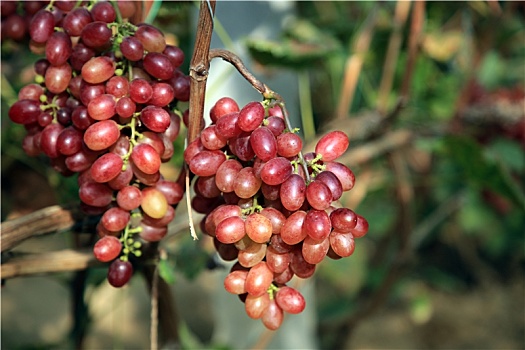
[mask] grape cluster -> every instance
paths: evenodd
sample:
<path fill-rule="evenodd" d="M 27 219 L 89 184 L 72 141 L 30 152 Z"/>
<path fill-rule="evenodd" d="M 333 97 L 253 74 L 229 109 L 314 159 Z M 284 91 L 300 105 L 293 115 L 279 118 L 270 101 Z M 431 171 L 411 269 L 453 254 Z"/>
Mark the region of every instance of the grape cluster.
<path fill-rule="evenodd" d="M 302 155 L 302 141 L 295 130 L 290 130 L 282 106 L 270 100 L 248 102 L 241 110 L 233 99 L 225 97 L 217 101 L 210 111 L 211 124 L 202 130 L 199 137 L 189 144 L 184 153 L 184 158 L 195 177 L 192 206 L 195 211 L 205 214 L 201 223 L 201 230 L 211 236 L 219 255 L 226 261 L 236 261 L 224 282 L 226 291 L 240 296 L 249 317 L 261 320 L 268 329 L 276 330 L 281 324 L 284 312 L 299 313 L 305 308 L 305 300 L 299 291 L 286 285 L 293 277 L 307 278 L 313 275 L 317 265 L 327 256 L 333 259 L 350 256 L 354 250 L 354 239 L 364 236 L 368 230 L 368 221 L 350 209 L 341 207 L 338 201 L 344 192 L 353 189 L 355 178 L 353 172 L 343 164 L 336 161 L 346 150 L 349 144 L 348 136 L 340 131 L 329 132 L 318 141 L 314 152 Z"/>
<path fill-rule="evenodd" d="M 115 287 L 123 286 L 131 277 L 133 268 L 128 256 L 140 256 L 141 241 L 152 242 L 158 241 L 166 235 L 168 223 L 175 217 L 174 207 L 182 198 L 184 189 L 180 183 L 164 179 L 160 172 L 161 163 L 169 161 L 174 152 L 173 143 L 179 133 L 182 113 L 177 107 L 178 101 L 189 101 L 189 78 L 178 69 L 184 61 L 184 53 L 178 47 L 167 44 L 163 34 L 158 28 L 147 24 L 134 25 L 128 20 L 135 12 L 135 6 L 131 1 L 107 2 L 98 2 L 89 6 L 75 0 L 52 2 L 34 13 L 28 27 L 31 51 L 46 55 L 34 64 L 36 75 L 35 82 L 20 89 L 17 102 L 10 107 L 8 114 L 13 122 L 24 125 L 27 132 L 22 145 L 24 151 L 31 156 L 46 155 L 55 169 L 64 175 L 78 174 L 79 195 L 84 212 L 102 216 L 96 228 L 99 238 L 94 247 L 95 258 L 103 262 L 111 262 L 108 272 L 108 281 Z"/>

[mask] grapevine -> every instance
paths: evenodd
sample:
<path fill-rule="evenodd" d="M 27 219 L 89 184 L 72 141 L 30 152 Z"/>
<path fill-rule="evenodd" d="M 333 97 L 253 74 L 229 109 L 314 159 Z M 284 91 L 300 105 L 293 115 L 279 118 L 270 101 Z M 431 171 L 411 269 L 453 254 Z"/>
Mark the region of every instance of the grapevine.
<path fill-rule="evenodd" d="M 135 8 L 129 1 L 103 2 L 52 1 L 44 7 L 32 10 L 32 18 L 26 29 L 32 52 L 46 56 L 34 63 L 35 82 L 22 88 L 9 111 L 10 121 L 23 125 L 26 131 L 21 147 L 30 156 L 47 155 L 54 169 L 65 176 L 78 175 L 79 197 L 85 214 L 101 216 L 96 228 L 99 237 L 93 248 L 94 257 L 108 265 L 107 280 L 115 288 L 125 286 L 133 275 L 133 265 L 142 255 L 141 246 L 162 240 L 168 232 L 168 224 L 174 219 L 176 206 L 181 200 L 191 180 L 195 194 L 190 201 L 194 211 L 204 215 L 199 228 L 212 238 L 217 252 L 223 260 L 235 262 L 224 281 L 225 290 L 240 297 L 250 318 L 261 320 L 268 329 L 275 330 L 280 327 L 285 313 L 296 314 L 304 310 L 306 302 L 301 292 L 287 285 L 293 277 L 310 278 L 323 258 L 339 259 L 353 254 L 356 240 L 368 232 L 368 220 L 348 208 L 342 207 L 338 200 L 355 185 L 355 177 L 351 169 L 336 160 L 346 152 L 349 145 L 348 135 L 340 131 L 329 132 L 318 141 L 314 152 L 302 154 L 303 142 L 296 129 L 291 125 L 285 103 L 281 96 L 256 79 L 233 53 L 224 50 L 210 49 L 206 61 L 221 57 L 231 63 L 262 96 L 262 101 L 252 101 L 242 106 L 228 96 L 216 101 L 210 112 L 211 125 L 203 126 L 201 114 L 196 124 L 189 111 L 181 110 L 179 104 L 190 99 L 190 77 L 180 70 L 185 55 L 178 47 L 167 44 L 163 33 L 153 25 L 131 23 Z M 173 142 L 179 135 L 182 120 L 190 130 L 197 127 L 198 134 L 191 137 L 183 155 L 188 170 L 186 182 L 166 180 L 160 172 L 161 164 L 170 160 L 174 152 Z M 17 39 L 16 31 L 8 30 L 9 37 Z"/>

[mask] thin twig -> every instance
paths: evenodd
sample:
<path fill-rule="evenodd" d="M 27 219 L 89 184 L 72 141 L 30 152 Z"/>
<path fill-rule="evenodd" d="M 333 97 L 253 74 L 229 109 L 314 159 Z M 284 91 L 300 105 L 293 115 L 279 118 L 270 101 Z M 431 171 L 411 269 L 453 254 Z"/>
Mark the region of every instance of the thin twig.
<path fill-rule="evenodd" d="M 343 119 L 347 118 L 354 95 L 358 80 L 362 67 L 365 55 L 369 48 L 373 34 L 373 30 L 375 26 L 378 9 L 377 4 L 372 10 L 364 23 L 361 31 L 358 35 L 356 40 L 352 48 L 353 53 L 347 60 L 345 65 L 344 76 L 340 93 L 340 97 L 336 111 L 336 119 Z"/>
<path fill-rule="evenodd" d="M 70 209 L 56 205 L 56 206 L 47 207 L 24 216 L 11 220 L 2 223 L 0 227 L 0 243 L 2 252 L 11 249 L 30 237 L 58 231 L 65 230 L 72 228 L 77 220 L 79 220 L 77 209 Z"/>
<path fill-rule="evenodd" d="M 150 329 L 150 350 L 157 350 L 158 348 L 158 287 L 158 281 L 159 277 L 158 268 L 158 264 L 156 264 L 153 274 L 151 285 L 151 309 L 150 318 L 151 322 Z"/>
<path fill-rule="evenodd" d="M 410 87 L 412 82 L 412 77 L 419 49 L 419 45 L 423 28 L 425 17 L 425 0 L 414 2 L 410 32 L 408 40 L 408 57 L 400 94 L 403 99 L 408 99 Z"/>
<path fill-rule="evenodd" d="M 411 3 L 410 1 L 397 1 L 395 11 L 393 26 L 393 31 L 390 38 L 384 63 L 382 77 L 379 89 L 377 107 L 380 113 L 384 114 L 388 107 L 388 97 L 393 85 L 396 65 L 399 54 L 403 36 L 402 35 L 402 30 L 408 17 Z"/>
<path fill-rule="evenodd" d="M 246 67 L 240 58 L 235 54 L 228 50 L 222 49 L 211 49 L 209 52 L 209 59 L 210 61 L 216 58 L 221 58 L 226 61 L 233 65 L 242 76 L 258 91 L 262 94 L 264 98 L 268 99 L 283 100 L 278 94 L 274 92 L 270 89 L 263 83 L 256 78 Z"/>
<path fill-rule="evenodd" d="M 22 276 L 37 274 L 76 271 L 99 265 L 103 265 L 95 259 L 92 249 L 86 249 L 76 250 L 68 249 L 58 251 L 48 252 L 37 254 L 29 254 L 15 255 L 0 265 L 0 274 L 2 279 L 7 279 Z"/>

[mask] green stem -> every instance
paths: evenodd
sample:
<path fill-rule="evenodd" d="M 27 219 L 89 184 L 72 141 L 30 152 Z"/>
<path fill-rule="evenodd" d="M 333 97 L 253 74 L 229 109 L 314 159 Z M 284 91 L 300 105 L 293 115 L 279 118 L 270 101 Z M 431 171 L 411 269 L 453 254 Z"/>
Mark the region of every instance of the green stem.
<path fill-rule="evenodd" d="M 123 22 L 122 16 L 120 12 L 120 10 L 118 6 L 117 1 L 113 0 L 110 0 L 111 5 L 112 5 L 115 10 L 116 14 L 116 19 L 118 24 L 122 24 Z"/>
<path fill-rule="evenodd" d="M 155 19 L 157 15 L 162 4 L 162 0 L 153 0 L 153 3 L 147 16 L 145 20 L 145 23 L 151 24 Z"/>
<path fill-rule="evenodd" d="M 305 140 L 312 140 L 315 136 L 315 132 L 314 119 L 311 101 L 310 81 L 308 71 L 304 70 L 301 70 L 298 75 L 299 102 L 300 102 L 301 119 L 303 130 Z"/>

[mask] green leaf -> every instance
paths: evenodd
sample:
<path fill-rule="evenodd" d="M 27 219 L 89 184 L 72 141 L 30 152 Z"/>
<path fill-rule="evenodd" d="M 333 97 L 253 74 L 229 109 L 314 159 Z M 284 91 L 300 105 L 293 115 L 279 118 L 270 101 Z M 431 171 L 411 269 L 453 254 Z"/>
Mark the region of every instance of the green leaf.
<path fill-rule="evenodd" d="M 158 268 L 159 276 L 165 281 L 169 284 L 173 284 L 175 281 L 175 277 L 174 268 L 168 259 L 162 259 L 159 261 Z"/>
<path fill-rule="evenodd" d="M 485 189 L 489 189 L 502 195 L 509 199 L 520 208 L 525 211 L 525 197 L 518 185 L 512 178 L 508 170 L 501 161 L 491 159 L 485 155 L 480 145 L 469 137 L 451 136 L 444 139 L 445 152 L 450 158 L 459 168 L 465 180 L 477 187 Z"/>
<path fill-rule="evenodd" d="M 338 41 L 331 36 L 324 33 L 308 21 L 299 21 L 294 23 L 286 33 L 286 36 L 280 41 L 275 41 L 256 39 L 247 40 L 246 44 L 249 51 L 253 58 L 262 64 L 292 68 L 296 69 L 307 67 L 324 58 L 331 54 L 335 51 L 340 49 L 340 45 Z"/>

